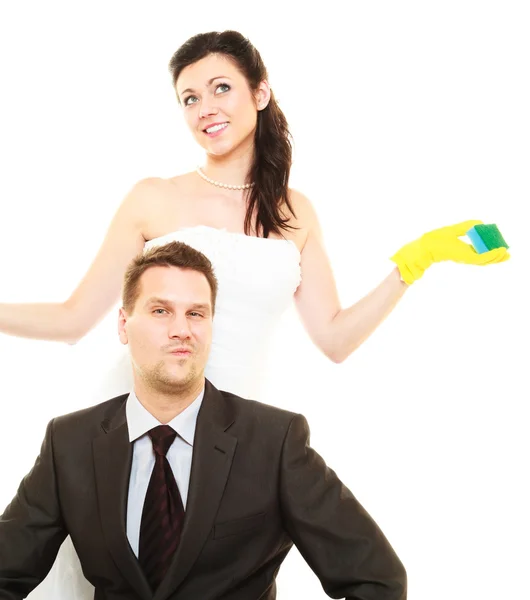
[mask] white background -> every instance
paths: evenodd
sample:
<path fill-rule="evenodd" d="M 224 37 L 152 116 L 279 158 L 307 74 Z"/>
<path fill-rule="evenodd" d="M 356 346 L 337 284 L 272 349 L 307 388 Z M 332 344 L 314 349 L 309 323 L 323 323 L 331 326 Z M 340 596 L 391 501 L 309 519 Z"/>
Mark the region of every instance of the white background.
<path fill-rule="evenodd" d="M 382 327 L 343 364 L 333 365 L 314 348 L 291 310 L 276 339 L 268 401 L 305 414 L 312 428 L 312 442 L 383 528 L 408 570 L 411 600 L 529 598 L 529 454 L 527 406 L 529 400 L 528 223 L 525 219 L 529 195 L 530 119 L 528 4 L 522 1 L 325 2 L 314 6 L 284 2 L 226 2 L 20 2 L 0 7 L 0 301 L 61 301 L 69 295 L 94 256 L 116 207 L 133 183 L 146 176 L 169 176 L 194 168 L 201 157 L 184 127 L 166 66 L 173 51 L 193 33 L 230 28 L 241 30 L 258 47 L 269 69 L 272 87 L 290 123 L 296 144 L 292 183 L 312 199 L 320 216 L 342 301 L 347 306 L 368 292 L 393 268 L 388 258 L 400 246 L 432 228 L 472 218 L 497 223 L 511 247 L 512 260 L 486 268 L 449 264 L 434 265 L 410 290 Z M 0 506 L 6 506 L 37 454 L 48 419 L 107 398 L 98 395 L 98 384 L 120 354 L 115 311 L 76 347 L 0 336 L 0 449 L 1 463 Z M 295 551 L 279 572 L 279 599 L 325 598 L 319 583 Z"/>

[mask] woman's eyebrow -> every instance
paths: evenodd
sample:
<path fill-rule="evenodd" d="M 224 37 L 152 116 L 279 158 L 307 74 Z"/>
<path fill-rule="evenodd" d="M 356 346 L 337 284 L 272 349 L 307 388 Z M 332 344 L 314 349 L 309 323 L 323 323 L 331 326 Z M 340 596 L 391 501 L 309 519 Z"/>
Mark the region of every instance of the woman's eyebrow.
<path fill-rule="evenodd" d="M 207 83 L 207 86 L 209 86 L 217 79 L 224 78 L 228 79 L 228 77 L 223 75 L 222 75 L 211 78 Z M 182 95 L 188 92 L 192 92 L 193 94 L 194 90 L 191 88 L 186 88 L 186 89 L 180 92 L 179 95 Z"/>

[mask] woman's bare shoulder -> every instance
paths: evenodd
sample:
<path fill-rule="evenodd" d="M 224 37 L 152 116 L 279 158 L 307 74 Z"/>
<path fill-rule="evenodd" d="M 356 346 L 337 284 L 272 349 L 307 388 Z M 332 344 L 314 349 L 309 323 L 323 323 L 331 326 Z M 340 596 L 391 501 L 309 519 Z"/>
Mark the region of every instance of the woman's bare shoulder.
<path fill-rule="evenodd" d="M 191 185 L 194 179 L 193 172 L 189 173 L 186 173 L 167 178 L 154 176 L 141 179 L 135 183 L 131 191 L 139 193 L 137 194 L 150 193 L 160 193 L 164 194 L 169 192 L 174 193 L 178 190 L 185 190 Z"/>
<path fill-rule="evenodd" d="M 311 229 L 317 219 L 316 213 L 312 203 L 307 195 L 298 190 L 293 188 L 289 188 L 289 199 L 295 216 L 294 221 L 296 222 L 297 226 L 306 229 Z"/>
<path fill-rule="evenodd" d="M 176 175 L 172 177 L 168 178 L 164 180 L 166 183 L 183 191 L 187 192 L 191 188 L 195 188 L 198 181 L 198 177 L 194 171 Z"/>
<path fill-rule="evenodd" d="M 124 211 L 132 216 L 133 220 L 139 223 L 144 239 L 150 239 L 159 235 L 169 227 L 174 229 L 178 228 L 188 212 L 189 198 L 193 197 L 193 188 L 194 180 L 193 173 L 187 173 L 168 178 L 158 177 L 147 177 L 136 182 L 124 200 Z"/>
<path fill-rule="evenodd" d="M 168 178 L 152 176 L 144 178 L 139 180 L 134 184 L 125 197 L 124 204 L 131 210 L 140 210 L 143 212 L 146 208 L 157 209 L 161 208 L 161 204 L 171 201 L 171 205 L 177 203 L 179 199 L 188 194 L 192 179 L 192 173 L 188 173 Z"/>

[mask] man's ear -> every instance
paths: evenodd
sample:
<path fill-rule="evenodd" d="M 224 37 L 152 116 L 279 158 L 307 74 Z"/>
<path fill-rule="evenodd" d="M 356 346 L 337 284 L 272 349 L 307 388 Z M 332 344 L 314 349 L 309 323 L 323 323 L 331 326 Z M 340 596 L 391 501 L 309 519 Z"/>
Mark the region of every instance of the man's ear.
<path fill-rule="evenodd" d="M 128 317 L 126 312 L 123 307 L 119 309 L 118 329 L 119 337 L 122 344 L 126 345 L 128 344 L 127 327 L 127 321 Z"/>
<path fill-rule="evenodd" d="M 270 101 L 271 95 L 271 90 L 269 84 L 265 79 L 259 85 L 255 93 L 256 104 L 258 111 L 265 109 L 268 105 Z"/>

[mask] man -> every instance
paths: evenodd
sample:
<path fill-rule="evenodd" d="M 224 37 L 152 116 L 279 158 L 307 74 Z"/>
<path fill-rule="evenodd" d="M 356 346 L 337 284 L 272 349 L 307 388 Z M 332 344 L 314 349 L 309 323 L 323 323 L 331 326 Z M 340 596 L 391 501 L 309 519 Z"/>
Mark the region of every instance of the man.
<path fill-rule="evenodd" d="M 97 600 L 259 600 L 273 600 L 276 596 L 275 575 L 294 542 L 319 578 L 329 597 L 363 600 L 405 600 L 407 579 L 402 565 L 379 528 L 309 444 L 309 430 L 304 417 L 217 390 L 203 375 L 211 343 L 217 284 L 210 262 L 205 256 L 182 243 L 174 242 L 139 256 L 127 270 L 119 321 L 120 340 L 128 345 L 134 369 L 134 391 L 96 406 L 50 421 L 38 460 L 0 520 L 0 599 L 23 599 L 47 574 L 66 535 L 71 535 L 86 577 L 95 587 Z"/>

